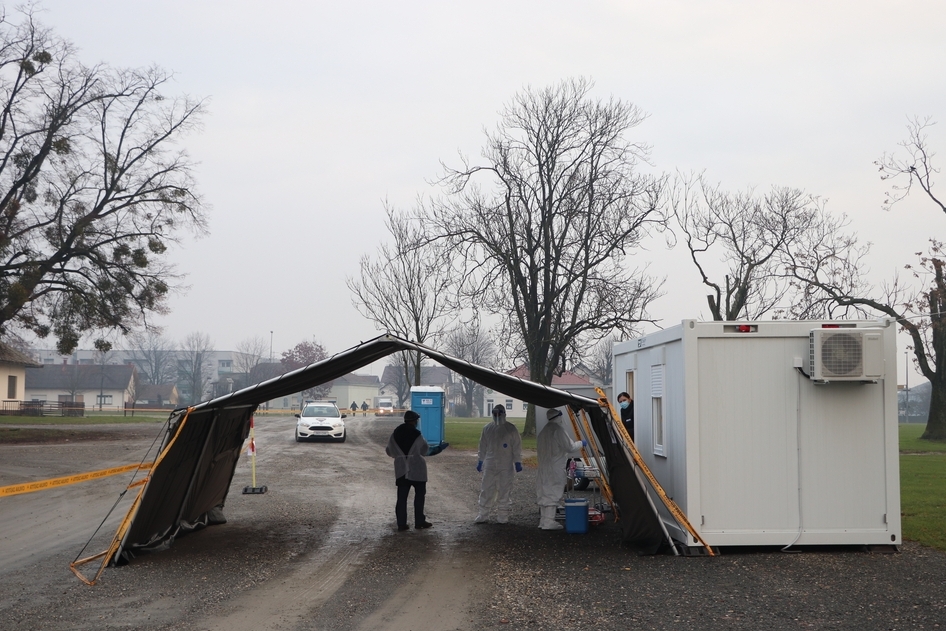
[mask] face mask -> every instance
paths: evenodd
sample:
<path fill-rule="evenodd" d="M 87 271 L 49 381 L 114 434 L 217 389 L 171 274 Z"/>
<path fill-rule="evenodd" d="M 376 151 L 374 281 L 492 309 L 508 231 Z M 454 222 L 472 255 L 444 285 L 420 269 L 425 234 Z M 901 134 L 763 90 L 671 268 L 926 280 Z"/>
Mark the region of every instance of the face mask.
<path fill-rule="evenodd" d="M 619 403 L 621 409 L 627 409 L 629 406 L 629 401 L 621 401 L 620 404 Z"/>

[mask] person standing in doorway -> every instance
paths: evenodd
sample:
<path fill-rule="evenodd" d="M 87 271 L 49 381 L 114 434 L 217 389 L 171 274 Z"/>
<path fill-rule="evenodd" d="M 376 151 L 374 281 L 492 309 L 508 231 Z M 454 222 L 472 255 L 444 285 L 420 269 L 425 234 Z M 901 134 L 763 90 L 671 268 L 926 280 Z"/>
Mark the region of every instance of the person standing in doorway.
<path fill-rule="evenodd" d="M 410 529 L 407 522 L 407 500 L 412 487 L 414 490 L 414 519 L 415 529 L 428 529 L 433 525 L 425 519 L 424 509 L 426 492 L 427 472 L 425 457 L 431 449 L 417 427 L 419 416 L 416 412 L 409 410 L 404 413 L 404 422 L 395 429 L 390 438 L 386 450 L 387 455 L 394 458 L 395 482 L 397 489 L 397 497 L 395 511 L 398 532 Z"/>
<path fill-rule="evenodd" d="M 632 441 L 636 441 L 634 430 L 634 409 L 633 400 L 627 392 L 621 392 L 617 398 L 622 422 L 630 435 Z"/>
<path fill-rule="evenodd" d="M 511 492 L 515 473 L 522 472 L 521 438 L 516 427 L 506 419 L 505 407 L 497 404 L 492 411 L 493 421 L 484 427 L 479 442 L 477 470 L 483 473 L 478 504 L 479 508 L 474 523 L 486 523 L 491 512 L 495 506 L 497 515 L 496 522 L 502 524 L 508 523 L 511 504 Z"/>

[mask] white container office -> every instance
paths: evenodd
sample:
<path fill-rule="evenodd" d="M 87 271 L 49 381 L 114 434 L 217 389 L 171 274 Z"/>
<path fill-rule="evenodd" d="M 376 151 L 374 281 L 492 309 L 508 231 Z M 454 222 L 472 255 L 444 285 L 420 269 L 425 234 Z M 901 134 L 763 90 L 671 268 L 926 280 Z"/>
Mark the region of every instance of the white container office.
<path fill-rule="evenodd" d="M 669 496 L 679 505 L 691 523 L 710 546 L 781 545 L 900 545 L 901 537 L 896 380 L 896 324 L 892 321 L 797 321 L 701 322 L 686 319 L 680 325 L 613 346 L 614 391 L 626 390 L 632 394 L 635 415 L 634 440 L 643 458 Z M 695 543 L 664 510 L 660 513 L 672 537 L 692 547 Z"/>

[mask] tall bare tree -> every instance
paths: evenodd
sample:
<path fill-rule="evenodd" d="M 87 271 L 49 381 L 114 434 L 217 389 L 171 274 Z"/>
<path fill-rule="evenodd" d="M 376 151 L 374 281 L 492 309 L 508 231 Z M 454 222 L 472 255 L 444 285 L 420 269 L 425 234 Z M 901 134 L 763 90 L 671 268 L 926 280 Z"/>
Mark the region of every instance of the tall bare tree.
<path fill-rule="evenodd" d="M 212 363 L 213 343 L 208 335 L 200 332 L 195 332 L 188 335 L 184 340 L 177 354 L 179 381 L 183 386 L 181 394 L 183 398 L 191 404 L 198 403 L 203 399 L 208 386 L 213 378 L 213 367 Z"/>
<path fill-rule="evenodd" d="M 876 288 L 859 279 L 852 263 L 840 261 L 823 245 L 813 247 L 812 252 L 799 255 L 792 263 L 792 272 L 800 282 L 812 286 L 839 306 L 866 310 L 893 318 L 911 338 L 915 364 L 931 384 L 931 401 L 928 421 L 922 439 L 946 441 L 946 269 L 946 254 L 942 241 L 931 238 L 927 253 L 918 252 L 919 264 L 905 266 L 913 282 L 898 277 Z M 929 120 L 913 119 L 908 126 L 908 139 L 901 144 L 903 151 L 895 154 L 885 154 L 877 163 L 882 178 L 893 185 L 884 205 L 889 208 L 907 196 L 914 185 L 919 186 L 923 193 L 940 211 L 946 212 L 946 208 L 935 194 L 933 177 L 938 171 L 933 162 L 934 153 L 929 149 L 925 130 L 931 124 Z"/>
<path fill-rule="evenodd" d="M 353 295 L 352 302 L 362 315 L 374 322 L 379 329 L 422 344 L 431 344 L 440 335 L 443 322 L 450 308 L 452 293 L 451 257 L 449 251 L 432 243 L 424 247 L 417 246 L 422 239 L 417 225 L 390 207 L 386 207 L 387 225 L 394 244 L 381 244 L 375 259 L 367 255 L 361 258 L 359 279 L 348 277 L 347 284 Z M 420 352 L 402 353 L 406 382 L 411 385 L 420 385 L 423 356 Z"/>
<path fill-rule="evenodd" d="M 255 336 L 244 339 L 237 344 L 234 359 L 234 366 L 241 379 L 240 387 L 245 387 L 254 383 L 253 376 L 258 374 L 257 368 L 264 360 L 268 356 L 269 346 L 268 342 L 261 336 Z"/>
<path fill-rule="evenodd" d="M 433 364 L 423 356 L 420 357 L 421 363 L 417 364 L 417 354 L 409 350 L 390 354 L 382 377 L 384 386 L 393 388 L 401 408 L 408 408 L 411 404 L 411 388 L 416 385 L 423 385 L 422 378 L 425 370 L 430 368 Z M 415 367 L 419 365 L 421 372 L 421 379 L 416 378 Z"/>
<path fill-rule="evenodd" d="M 175 344 L 155 331 L 146 331 L 131 336 L 132 346 L 130 350 L 130 356 L 136 367 L 140 378 L 144 383 L 157 385 L 176 382 L 178 370 Z"/>
<path fill-rule="evenodd" d="M 613 375 L 613 346 L 621 338 L 613 335 L 603 339 L 590 349 L 590 351 L 583 363 L 590 375 L 606 386 L 612 385 Z"/>
<path fill-rule="evenodd" d="M 497 360 L 498 354 L 497 345 L 488 331 L 483 327 L 478 318 L 474 318 L 469 321 L 460 323 L 445 334 L 444 349 L 448 354 L 471 363 L 487 367 L 493 367 Z M 482 401 L 483 387 L 465 376 L 460 376 L 459 381 L 468 416 L 474 416 L 475 403 Z"/>
<path fill-rule="evenodd" d="M 627 263 L 651 227 L 665 225 L 660 206 L 664 181 L 639 173 L 636 168 L 650 151 L 645 145 L 628 141 L 624 136 L 646 118 L 636 106 L 615 99 L 597 100 L 591 97 L 592 84 L 584 80 L 569 80 L 548 88 L 523 90 L 502 112 L 499 127 L 487 135 L 482 166 L 465 162 L 460 168 L 447 170 L 442 180 L 448 191 L 447 199 L 430 205 L 421 222 L 429 230 L 428 241 L 449 244 L 461 259 L 462 294 L 485 311 L 502 317 L 500 337 L 507 345 L 507 354 L 527 364 L 531 379 L 547 384 L 586 349 L 613 331 L 630 331 L 636 323 L 647 319 L 647 307 L 658 294 L 660 283 L 640 269 L 628 269 Z M 534 410 L 530 406 L 524 431 L 527 435 L 535 432 Z"/>
<path fill-rule="evenodd" d="M 164 312 L 166 297 L 179 278 L 165 256 L 168 244 L 174 242 L 182 229 L 204 230 L 204 211 L 192 175 L 192 165 L 175 143 L 198 126 L 204 105 L 190 98 L 166 96 L 170 75 L 157 67 L 135 70 L 112 69 L 104 65 L 86 67 L 79 62 L 72 46 L 38 22 L 29 5 L 15 22 L 0 14 L 0 333 L 10 329 L 27 330 L 42 338 L 54 335 L 59 353 L 70 354 L 86 332 L 128 331 L 145 322 L 149 314 Z"/>
<path fill-rule="evenodd" d="M 769 193 L 759 196 L 752 190 L 730 193 L 707 183 L 703 176 L 693 177 L 678 177 L 670 197 L 670 203 L 692 261 L 699 273 L 703 284 L 712 290 L 707 299 L 712 318 L 717 321 L 745 319 L 757 319 L 779 307 L 793 287 L 782 266 L 781 251 L 794 249 L 803 242 L 804 233 L 813 228 L 813 219 L 823 216 L 817 200 L 800 190 L 774 186 Z"/>

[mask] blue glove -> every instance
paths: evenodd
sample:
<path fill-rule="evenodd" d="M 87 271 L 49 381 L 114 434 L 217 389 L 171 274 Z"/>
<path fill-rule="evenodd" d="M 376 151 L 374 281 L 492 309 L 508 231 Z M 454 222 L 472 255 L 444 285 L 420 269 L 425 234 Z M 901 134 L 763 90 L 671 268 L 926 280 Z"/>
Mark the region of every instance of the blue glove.
<path fill-rule="evenodd" d="M 523 469 L 522 465 L 520 462 L 516 462 L 515 465 L 515 470 L 517 473 L 522 471 Z"/>
<path fill-rule="evenodd" d="M 450 443 L 442 442 L 437 445 L 429 447 L 428 456 L 433 456 L 438 454 L 448 447 Z"/>
<path fill-rule="evenodd" d="M 582 440 L 581 443 L 582 443 L 582 447 L 587 447 L 589 443 L 588 442 L 587 440 Z"/>
<path fill-rule="evenodd" d="M 477 473 L 478 472 L 482 472 L 483 461 L 479 460 L 476 466 Z"/>

